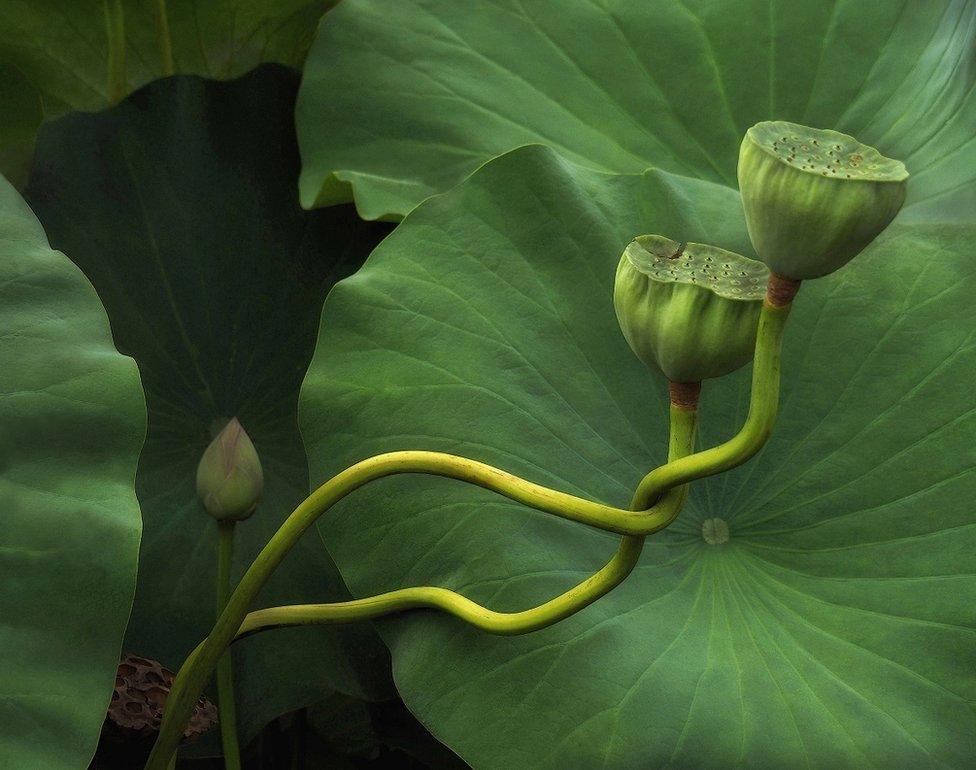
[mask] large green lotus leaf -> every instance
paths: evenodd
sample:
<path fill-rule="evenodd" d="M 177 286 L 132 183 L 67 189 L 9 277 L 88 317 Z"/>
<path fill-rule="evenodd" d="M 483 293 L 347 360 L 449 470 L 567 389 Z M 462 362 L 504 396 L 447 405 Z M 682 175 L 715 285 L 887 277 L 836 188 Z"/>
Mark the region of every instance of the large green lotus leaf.
<path fill-rule="evenodd" d="M 764 454 L 737 471 L 698 484 L 676 525 L 651 538 L 633 575 L 610 595 L 553 628 L 515 638 L 490 637 L 431 611 L 383 621 L 399 691 L 419 719 L 474 767 L 824 767 L 969 767 L 976 750 L 976 471 L 974 226 L 938 223 L 894 224 L 883 238 L 835 276 L 803 285 L 785 338 L 783 415 Z M 665 459 L 667 387 L 632 356 L 618 329 L 611 302 L 614 267 L 632 235 L 652 231 L 749 252 L 738 193 L 722 185 L 652 170 L 637 176 L 584 170 L 543 147 L 523 147 L 492 161 L 455 189 L 425 201 L 377 248 L 361 271 L 336 286 L 325 304 L 320 341 L 302 391 L 301 421 L 315 483 L 368 454 L 422 447 L 467 455 L 568 492 L 625 506 L 640 477 Z M 614 550 L 616 537 L 538 513 L 458 482 L 411 476 L 380 480 L 342 502 L 322 522 L 323 535 L 354 595 L 419 584 L 446 585 L 501 611 L 527 608 L 570 587 L 603 564 Z M 701 445 L 715 445 L 738 429 L 748 402 L 749 368 L 704 386 Z M 713 516 L 727 521 L 732 539 L 718 546 L 704 542 L 701 522 Z"/>
<path fill-rule="evenodd" d="M 809 0 L 585 0 L 345 0 L 320 27 L 305 66 L 296 118 L 303 158 L 301 198 L 307 208 L 350 199 L 350 187 L 362 214 L 369 218 L 403 214 L 429 194 L 447 189 L 492 156 L 528 142 L 542 142 L 580 164 L 608 171 L 639 172 L 650 166 L 734 186 L 737 147 L 746 128 L 762 119 L 784 119 L 847 131 L 902 158 L 917 179 L 912 193 L 918 201 L 976 176 L 976 105 L 973 100 L 975 3 L 970 0 L 890 0 L 817 2 Z M 972 195 L 956 205 L 962 213 L 976 205 Z"/>
<path fill-rule="evenodd" d="M 86 766 L 93 754 L 113 687 L 122 640 L 134 593 L 141 524 L 134 483 L 137 462 L 145 433 L 145 409 L 137 366 L 114 347 L 106 314 L 88 280 L 64 255 L 51 249 L 37 219 L 7 181 L 0 178 L 0 652 L 0 765 L 12 768 L 77 768 Z"/>
<path fill-rule="evenodd" d="M 27 141 L 23 137 L 25 118 L 35 117 L 33 111 L 10 113 L 9 105 L 42 107 L 41 116 L 54 117 L 68 111 L 101 109 L 109 104 L 108 66 L 109 46 L 106 22 L 106 7 L 114 9 L 118 0 L 0 0 L 0 102 L 5 117 L 0 132 L 0 169 L 17 182 L 25 173 L 38 117 Z M 261 63 L 270 61 L 300 68 L 320 17 L 336 0 L 207 0 L 160 0 L 120 0 L 125 36 L 126 91 L 132 90 L 164 74 L 157 33 L 156 10 L 159 5 L 166 7 L 175 72 L 219 78 L 235 78 Z"/>
<path fill-rule="evenodd" d="M 297 72 L 268 64 L 237 81 L 217 82 L 186 75 L 157 81 L 106 112 L 70 115 L 43 127 L 27 195 L 54 244 L 64 249 L 88 275 L 107 308 L 117 344 L 139 362 L 148 399 L 149 433 L 136 481 L 145 524 L 137 593 L 126 641 L 130 650 L 176 667 L 209 630 L 215 617 L 216 525 L 197 500 L 194 487 L 196 465 L 214 430 L 236 415 L 253 439 L 265 469 L 264 498 L 252 518 L 238 525 L 234 575 L 239 575 L 308 490 L 307 465 L 296 414 L 299 387 L 313 348 L 322 302 L 332 283 L 357 267 L 388 226 L 360 222 L 350 206 L 310 215 L 299 207 L 295 186 L 299 163 L 291 116 L 298 83 Z M 235 647 L 241 723 L 245 739 L 272 717 L 338 690 L 367 696 L 382 684 L 385 649 L 369 628 L 265 634 Z M 337 599 L 348 595 L 317 534 L 309 534 L 260 597 L 262 605 Z"/>

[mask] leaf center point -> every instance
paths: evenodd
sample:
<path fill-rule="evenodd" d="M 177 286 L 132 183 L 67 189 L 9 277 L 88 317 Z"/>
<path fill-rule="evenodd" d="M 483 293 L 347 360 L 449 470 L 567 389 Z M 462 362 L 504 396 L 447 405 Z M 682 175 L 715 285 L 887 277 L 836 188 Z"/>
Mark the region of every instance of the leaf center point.
<path fill-rule="evenodd" d="M 702 536 L 705 542 L 710 545 L 719 545 L 727 542 L 730 538 L 729 528 L 727 522 L 721 518 L 716 517 L 707 519 L 702 522 Z"/>

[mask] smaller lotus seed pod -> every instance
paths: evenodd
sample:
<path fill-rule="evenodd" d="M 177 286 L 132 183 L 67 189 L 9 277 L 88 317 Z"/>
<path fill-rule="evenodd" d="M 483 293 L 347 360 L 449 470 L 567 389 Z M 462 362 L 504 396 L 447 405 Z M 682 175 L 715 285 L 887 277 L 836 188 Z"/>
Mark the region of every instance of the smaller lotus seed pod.
<path fill-rule="evenodd" d="M 815 129 L 781 121 L 766 121 L 749 128 L 739 150 L 738 177 L 748 231 L 756 252 L 775 274 L 795 280 L 813 279 L 836 271 L 864 249 L 891 221 L 904 203 L 908 173 L 903 162 L 887 158 L 850 136 L 830 130 Z"/>
<path fill-rule="evenodd" d="M 246 519 L 253 513 L 258 503 L 263 487 L 263 472 L 259 457 L 251 439 L 235 417 L 218 434 L 204 452 L 197 469 L 196 482 L 197 493 L 208 513 L 216 519 L 238 521 Z"/>
<path fill-rule="evenodd" d="M 769 272 L 762 263 L 713 246 L 693 243 L 681 244 L 659 235 L 642 235 L 631 242 L 623 253 L 617 269 L 614 291 L 614 306 L 623 335 L 637 357 L 653 370 L 659 371 L 673 383 L 691 383 L 724 375 L 748 363 L 753 356 L 757 327 Z"/>

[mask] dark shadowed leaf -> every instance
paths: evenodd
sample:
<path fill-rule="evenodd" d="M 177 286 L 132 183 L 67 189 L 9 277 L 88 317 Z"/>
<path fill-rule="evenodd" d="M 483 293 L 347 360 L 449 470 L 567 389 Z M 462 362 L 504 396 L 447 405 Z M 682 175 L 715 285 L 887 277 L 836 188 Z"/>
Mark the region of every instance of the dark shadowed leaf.
<path fill-rule="evenodd" d="M 101 109 L 109 104 L 108 68 L 109 48 L 105 8 L 115 8 L 117 0 L 29 0 L 0 0 L 0 103 L 5 117 L 0 132 L 0 169 L 8 175 L 25 173 L 38 117 L 26 143 L 21 138 L 23 120 L 11 121 L 7 103 L 39 105 L 49 118 L 74 109 Z M 237 77 L 264 61 L 300 67 L 320 17 L 336 0 L 210 0 L 204 3 L 191 0 L 121 0 L 125 39 L 125 91 L 133 90 L 164 74 L 155 13 L 159 6 L 167 8 L 174 72 L 221 78 Z"/>
<path fill-rule="evenodd" d="M 94 114 L 74 114 L 44 127 L 27 195 L 52 238 L 88 274 L 108 310 L 117 344 L 139 362 L 149 405 L 149 437 L 140 461 L 137 486 L 145 523 L 138 589 L 126 642 L 129 649 L 175 668 L 211 627 L 215 613 L 216 525 L 195 498 L 195 467 L 214 430 L 236 415 L 252 438 L 265 468 L 265 495 L 254 516 L 237 526 L 236 576 L 251 561 L 282 520 L 307 493 L 307 465 L 296 417 L 298 392 L 314 343 L 321 304 L 332 283 L 355 269 L 387 228 L 360 222 L 349 206 L 309 215 L 299 208 L 295 191 L 298 160 L 291 117 L 298 78 L 294 72 L 269 64 L 236 81 L 221 83 L 183 75 L 151 84 L 110 110 Z M 245 741 L 268 719 L 337 690 L 366 695 L 383 687 L 384 651 L 368 627 L 336 630 L 322 628 L 262 635 L 235 646 L 242 737 Z M 307 535 L 259 599 L 262 605 L 343 598 L 346 591 L 316 532 Z"/>

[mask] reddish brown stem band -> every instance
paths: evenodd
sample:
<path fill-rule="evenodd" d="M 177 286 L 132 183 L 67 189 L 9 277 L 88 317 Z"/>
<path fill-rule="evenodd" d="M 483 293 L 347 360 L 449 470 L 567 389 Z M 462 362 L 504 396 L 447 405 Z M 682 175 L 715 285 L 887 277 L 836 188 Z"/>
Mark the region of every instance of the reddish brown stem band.
<path fill-rule="evenodd" d="M 795 280 L 781 276 L 771 272 L 768 282 L 766 294 L 766 299 L 771 306 L 776 307 L 783 307 L 791 303 L 800 287 L 800 281 Z"/>
<path fill-rule="evenodd" d="M 698 406 L 701 388 L 701 382 L 677 382 L 669 381 L 669 388 L 671 404 L 678 408 L 686 410 L 695 410 Z"/>

